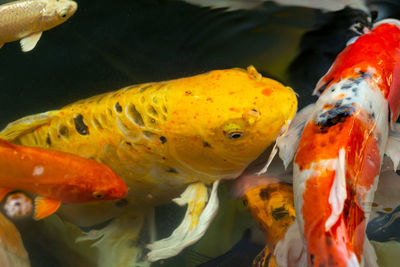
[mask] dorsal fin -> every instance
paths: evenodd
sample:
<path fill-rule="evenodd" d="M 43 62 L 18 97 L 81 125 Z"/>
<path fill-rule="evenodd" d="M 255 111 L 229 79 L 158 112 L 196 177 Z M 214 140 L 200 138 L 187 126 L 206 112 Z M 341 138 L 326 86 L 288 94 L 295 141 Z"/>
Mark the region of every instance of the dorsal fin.
<path fill-rule="evenodd" d="M 25 117 L 10 123 L 0 132 L 0 138 L 11 142 L 20 136 L 26 133 L 34 131 L 37 128 L 49 122 L 54 116 L 55 111 L 51 111 L 42 113 Z"/>

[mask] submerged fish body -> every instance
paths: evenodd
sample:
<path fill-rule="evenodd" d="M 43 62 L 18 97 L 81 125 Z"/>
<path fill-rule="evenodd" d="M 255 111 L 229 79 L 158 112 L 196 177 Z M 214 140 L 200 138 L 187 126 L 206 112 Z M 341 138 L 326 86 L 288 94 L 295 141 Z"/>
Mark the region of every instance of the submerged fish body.
<path fill-rule="evenodd" d="M 381 165 L 389 134 L 389 105 L 393 123 L 399 115 L 398 82 L 399 50 L 400 35 L 399 22 L 394 20 L 386 20 L 375 25 L 371 32 L 359 37 L 342 52 L 338 56 L 332 67 L 317 85 L 316 91 L 322 92 L 300 138 L 294 162 L 294 186 L 296 213 L 298 216 L 299 228 L 304 237 L 308 253 L 308 266 L 360 266 L 364 264 L 375 266 L 374 254 L 365 235 L 366 225 L 379 176 Z"/>
<path fill-rule="evenodd" d="M 0 140 L 0 197 L 2 198 L 9 192 L 16 189 L 27 191 L 39 195 L 36 201 L 35 219 L 40 219 L 56 211 L 61 203 L 78 203 L 105 199 L 103 200 L 119 199 L 126 195 L 127 189 L 124 183 L 109 167 L 92 160 L 86 159 L 75 155 L 44 149 L 19 146 Z"/>
<path fill-rule="evenodd" d="M 182 223 L 171 237 L 149 246 L 152 252 L 148 257 L 150 261 L 168 257 L 176 254 L 187 245 L 192 244 L 202 236 L 215 215 L 218 205 L 216 186 L 219 180 L 236 178 L 264 149 L 274 141 L 283 128 L 287 126 L 297 109 L 297 100 L 293 90 L 271 79 L 262 77 L 252 66 L 246 70 L 238 69 L 218 70 L 196 76 L 169 81 L 136 85 L 80 101 L 56 111 L 49 112 L 24 118 L 10 124 L 1 132 L 0 136 L 14 143 L 55 149 L 94 159 L 109 166 L 124 179 L 130 189 L 128 193 L 126 210 L 137 213 L 160 204 L 169 202 L 187 187 L 181 197 L 173 200 L 180 205 L 188 204 L 188 210 Z M 121 226 L 115 226 L 123 221 L 122 217 L 110 226 L 107 231 L 120 231 Z M 206 185 L 215 182 L 209 199 Z M 132 236 L 136 236 L 132 229 L 126 229 L 125 233 L 131 230 Z M 132 247 L 127 243 L 119 247 Z"/>
<path fill-rule="evenodd" d="M 0 47 L 4 45 L 4 43 L 21 40 L 21 47 L 24 52 L 27 52 L 33 49 L 40 38 L 43 31 L 48 30 L 61 24 L 71 17 L 75 12 L 77 8 L 76 2 L 69 0 L 20 0 L 0 5 Z"/>

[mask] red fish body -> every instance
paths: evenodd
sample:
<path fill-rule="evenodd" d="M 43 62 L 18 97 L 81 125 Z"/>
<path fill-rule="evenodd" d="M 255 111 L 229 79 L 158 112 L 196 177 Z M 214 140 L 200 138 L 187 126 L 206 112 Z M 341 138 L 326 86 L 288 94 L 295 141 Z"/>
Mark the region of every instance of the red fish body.
<path fill-rule="evenodd" d="M 107 166 L 92 160 L 87 159 L 67 153 L 60 152 L 37 148 L 20 146 L 14 145 L 3 140 L 0 140 L 0 197 L 1 199 L 9 192 L 16 189 L 27 191 L 39 195 L 36 201 L 35 219 L 40 219 L 45 217 L 56 211 L 61 203 L 79 203 L 97 200 L 108 200 L 123 198 L 127 192 L 127 188 L 123 180 L 118 176 Z"/>
<path fill-rule="evenodd" d="M 399 114 L 399 90 L 400 22 L 395 20 L 387 20 L 375 25 L 373 29 L 350 44 L 339 54 L 330 70 L 317 85 L 316 91 L 322 93 L 315 106 L 313 112 L 306 125 L 299 142 L 294 162 L 294 187 L 296 211 L 300 230 L 304 238 L 308 253 L 308 266 L 359 266 L 369 262 L 366 250 L 369 244 L 365 235 L 366 225 L 376 187 L 389 133 L 389 107 L 391 114 L 391 122 L 395 122 Z"/>

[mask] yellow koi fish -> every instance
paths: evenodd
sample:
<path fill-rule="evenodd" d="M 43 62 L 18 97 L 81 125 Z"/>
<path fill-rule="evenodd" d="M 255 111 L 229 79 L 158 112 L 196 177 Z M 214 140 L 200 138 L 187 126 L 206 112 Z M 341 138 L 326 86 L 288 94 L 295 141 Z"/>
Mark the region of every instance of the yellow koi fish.
<path fill-rule="evenodd" d="M 139 230 L 144 224 L 143 216 L 155 206 L 173 201 L 182 206 L 188 204 L 187 212 L 182 223 L 169 238 L 147 245 L 150 250 L 147 260 L 154 261 L 176 255 L 184 248 L 200 239 L 215 215 L 218 207 L 217 188 L 220 179 L 234 179 L 276 139 L 295 114 L 297 106 L 297 99 L 292 89 L 270 79 L 262 77 L 252 66 L 247 71 L 240 69 L 219 70 L 191 77 L 164 82 L 135 85 L 77 102 L 61 109 L 23 118 L 10 124 L 0 133 L 0 137 L 17 144 L 50 148 L 87 157 L 108 165 L 124 179 L 130 189 L 126 198 L 125 213 L 102 230 L 90 233 L 86 239 L 103 237 L 96 244 L 100 249 L 101 265 L 106 266 L 122 266 L 139 254 L 132 245 L 132 240 L 138 240 Z M 210 196 L 207 185 L 214 183 Z M 109 219 L 105 211 L 101 215 L 103 220 Z M 118 252 L 109 248 L 118 247 Z M 82 217 L 88 216 L 86 209 Z"/>
<path fill-rule="evenodd" d="M 5 43 L 20 40 L 21 48 L 24 53 L 32 50 L 35 47 L 41 36 L 42 32 L 58 26 L 70 18 L 74 14 L 77 9 L 77 3 L 71 0 L 21 0 L 0 5 L 0 49 Z"/>

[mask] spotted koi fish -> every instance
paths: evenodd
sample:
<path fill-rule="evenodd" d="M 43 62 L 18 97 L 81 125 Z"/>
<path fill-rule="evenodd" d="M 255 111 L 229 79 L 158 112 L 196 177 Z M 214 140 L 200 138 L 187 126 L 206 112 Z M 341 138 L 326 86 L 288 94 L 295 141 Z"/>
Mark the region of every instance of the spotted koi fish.
<path fill-rule="evenodd" d="M 293 166 L 295 203 L 300 232 L 305 240 L 308 266 L 376 266 L 375 254 L 365 235 L 366 226 L 378 180 L 382 162 L 389 136 L 389 115 L 392 126 L 399 116 L 399 99 L 400 21 L 394 20 L 384 20 L 374 25 L 372 30 L 354 40 L 339 54 L 328 73 L 317 84 L 315 92 L 321 94 L 306 124 L 298 144 Z"/>
<path fill-rule="evenodd" d="M 148 210 L 157 205 L 170 202 L 174 197 L 181 196 L 173 200 L 180 205 L 188 205 L 187 212 L 182 223 L 169 238 L 150 244 L 149 262 L 175 255 L 185 247 L 199 239 L 204 233 L 215 214 L 218 206 L 217 185 L 219 180 L 235 178 L 272 143 L 293 117 L 297 107 L 297 100 L 293 90 L 271 79 L 262 77 L 252 66 L 246 70 L 238 69 L 219 70 L 195 76 L 170 81 L 135 85 L 80 101 L 58 110 L 27 117 L 10 124 L 1 132 L 0 136 L 14 143 L 54 149 L 79 155 L 108 165 L 124 179 L 130 189 L 127 196 L 124 209 L 131 215 L 122 215 L 105 229 L 89 236 L 103 237 L 98 245 L 103 247 L 103 255 L 110 254 L 110 247 L 118 243 L 121 254 L 132 255 L 132 240 L 137 240 L 139 235 L 138 229 L 144 224 L 140 219 L 144 210 Z M 111 261 L 103 261 L 104 266 L 124 265 L 125 258 L 115 256 Z M 110 207 L 99 219 L 104 221 L 110 218 L 107 213 L 115 208 Z M 75 217 L 86 218 L 90 212 L 85 212 Z M 205 186 L 214 182 L 212 190 Z M 107 244 L 107 236 L 115 238 Z M 115 237 L 114 232 L 121 236 Z M 94 210 L 102 208 L 98 206 Z"/>

